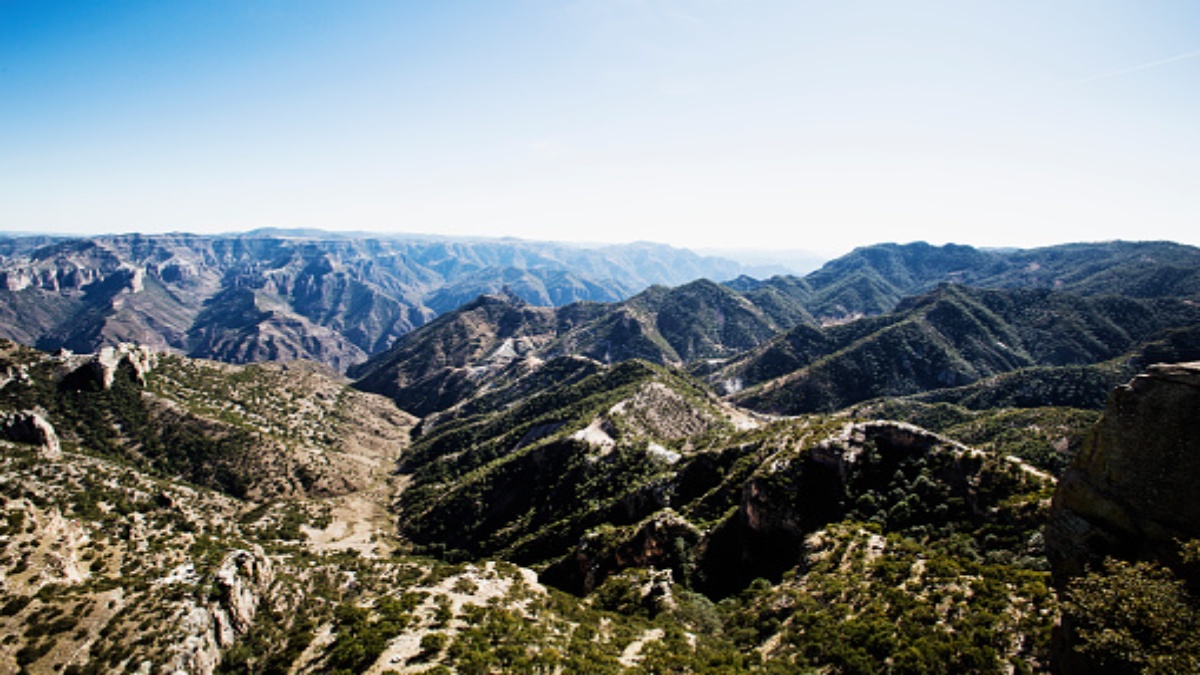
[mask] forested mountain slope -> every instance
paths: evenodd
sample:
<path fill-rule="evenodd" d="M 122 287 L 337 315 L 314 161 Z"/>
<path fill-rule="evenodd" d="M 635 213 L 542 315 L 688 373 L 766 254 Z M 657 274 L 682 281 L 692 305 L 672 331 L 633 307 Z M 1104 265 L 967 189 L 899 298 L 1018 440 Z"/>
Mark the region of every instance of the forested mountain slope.
<path fill-rule="evenodd" d="M 813 322 L 798 304 L 785 311 L 783 302 L 773 297 L 766 308 L 759 307 L 750 296 L 704 279 L 673 288 L 655 286 L 621 303 L 576 303 L 560 308 L 532 307 L 511 293 L 481 297 L 398 340 L 393 347 L 350 371 L 360 388 L 392 397 L 403 409 L 422 416 L 445 409 L 466 400 L 511 375 L 537 369 L 548 359 L 563 356 L 579 356 L 606 364 L 639 358 L 659 364 L 680 365 L 702 359 L 727 358 L 761 344 L 796 324 Z"/>
<path fill-rule="evenodd" d="M 1045 667 L 1054 602 L 1047 588 L 1039 534 L 1052 477 L 1007 455 L 1013 443 L 998 441 L 995 453 L 974 450 L 911 425 L 820 416 L 775 420 L 755 417 L 724 404 L 699 383 L 667 367 L 630 360 L 610 367 L 598 363 L 589 374 L 512 402 L 446 418 L 422 428 L 400 467 L 413 481 L 397 502 L 402 532 L 425 552 L 452 560 L 497 556 L 540 569 L 542 581 L 584 596 L 605 607 L 672 618 L 671 608 L 696 594 L 721 602 L 709 630 L 763 656 L 765 668 L 830 667 L 839 672 L 894 658 L 938 673 L 1019 662 L 1036 669 Z M 959 583 L 972 586 L 975 600 L 993 609 L 982 613 L 952 592 Z M 861 632 L 863 639 L 846 643 L 828 638 L 839 631 Z M 906 621 L 912 613 L 928 615 L 929 621 Z M 1004 645 L 1001 634 L 1023 636 Z"/>
<path fill-rule="evenodd" d="M 7 547 L 0 561 L 6 582 L 0 594 L 0 667 L 85 673 L 169 668 L 197 672 L 416 672 L 438 664 L 460 669 L 723 672 L 979 672 L 1047 670 L 1060 603 L 1052 589 L 1042 534 L 1056 474 L 1085 438 L 1098 413 L 1065 408 L 971 410 L 952 403 L 883 399 L 838 413 L 772 418 L 737 408 L 679 368 L 636 359 L 609 363 L 578 354 L 516 359 L 514 343 L 557 325 L 556 311 L 502 297 L 486 297 L 426 335 L 411 372 L 418 377 L 501 351 L 509 362 L 455 404 L 416 422 L 385 399 L 349 389 L 319 365 L 299 363 L 232 366 L 125 347 L 93 355 L 47 354 L 6 342 L 0 355 L 0 522 Z M 1013 303 L 1010 292 L 951 288 L 911 303 L 925 321 L 943 301 L 964 315 Z M 1184 342 L 1162 340 L 1143 346 L 1140 358 L 1171 353 Z"/>
<path fill-rule="evenodd" d="M 1200 319 L 1200 307 L 1190 301 L 1175 299 L 1142 299 L 1119 296 L 1087 296 L 1048 290 L 982 290 L 948 284 L 926 295 L 905 300 L 891 313 L 825 328 L 799 327 L 707 374 L 710 380 L 720 383 L 741 404 L 764 412 L 791 413 L 834 410 L 868 399 L 883 396 L 900 396 L 967 385 L 991 376 L 1034 367 L 1082 366 L 1101 363 L 1130 353 L 1147 343 L 1167 339 L 1173 333 L 1192 349 Z"/>
<path fill-rule="evenodd" d="M 1189 297 L 1195 299 L 1200 295 L 1200 249 L 1170 242 L 1116 242 L 1080 243 L 1029 249 L 983 249 L 951 244 L 939 247 L 920 242 L 908 244 L 880 244 L 863 247 L 827 263 L 802 279 L 804 304 L 813 315 L 828 321 L 889 312 L 905 297 L 926 293 L 941 283 L 953 283 L 983 288 L 1044 288 L 1090 295 L 1112 294 L 1138 298 Z M 797 279 L 782 276 L 765 282 L 795 292 Z"/>

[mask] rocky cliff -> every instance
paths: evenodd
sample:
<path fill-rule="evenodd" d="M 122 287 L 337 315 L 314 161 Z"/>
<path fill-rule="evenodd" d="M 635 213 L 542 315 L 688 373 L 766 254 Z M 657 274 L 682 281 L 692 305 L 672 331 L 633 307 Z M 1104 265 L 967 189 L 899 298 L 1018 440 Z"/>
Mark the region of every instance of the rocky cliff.
<path fill-rule="evenodd" d="M 1012 546 L 1031 546 L 1020 534 L 1039 518 L 1037 493 L 1054 479 L 1013 457 L 999 457 L 958 444 L 950 439 L 909 424 L 886 421 L 850 423 L 801 453 L 782 452 L 770 457 L 742 487 L 738 508 L 711 532 L 701 548 L 699 564 L 707 576 L 706 590 L 721 596 L 737 590 L 757 577 L 775 578 L 797 563 L 803 554 L 806 538 L 828 525 L 847 519 L 875 522 L 894 532 L 913 527 L 940 527 L 952 522 L 961 530 L 984 526 L 990 521 L 1011 526 Z"/>
<path fill-rule="evenodd" d="M 1056 636 L 1053 661 L 1056 672 L 1067 674 L 1139 672 L 1147 668 L 1157 672 L 1193 672 L 1197 664 L 1193 642 L 1196 607 L 1181 582 L 1198 583 L 1196 568 L 1182 559 L 1187 543 L 1200 538 L 1200 497 L 1196 491 L 1200 467 L 1200 362 L 1153 366 L 1113 392 L 1101 421 L 1058 485 L 1046 531 L 1047 554 L 1060 595 L 1067 600 Z"/>
<path fill-rule="evenodd" d="M 1178 554 L 1178 542 L 1200 537 L 1200 494 L 1195 489 L 1200 480 L 1200 362 L 1156 366 L 1115 390 L 1094 434 L 1060 482 L 1046 534 L 1051 564 L 1059 581 L 1077 575 L 1106 556 L 1174 562 Z"/>

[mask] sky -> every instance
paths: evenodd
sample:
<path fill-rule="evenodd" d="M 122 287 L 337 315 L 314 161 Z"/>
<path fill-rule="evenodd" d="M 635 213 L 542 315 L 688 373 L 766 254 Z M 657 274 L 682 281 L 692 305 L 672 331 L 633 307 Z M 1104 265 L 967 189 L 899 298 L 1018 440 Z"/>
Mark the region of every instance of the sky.
<path fill-rule="evenodd" d="M 212 233 L 279 227 L 612 242 L 646 240 L 703 248 L 798 249 L 834 254 L 883 240 L 1028 247 L 1073 241 L 1167 239 L 1200 245 L 1200 8 L 1195 0 L 820 0 L 388 0 L 123 0 L 119 2 L 0 0 L 0 231 L 71 233 L 190 231 Z"/>

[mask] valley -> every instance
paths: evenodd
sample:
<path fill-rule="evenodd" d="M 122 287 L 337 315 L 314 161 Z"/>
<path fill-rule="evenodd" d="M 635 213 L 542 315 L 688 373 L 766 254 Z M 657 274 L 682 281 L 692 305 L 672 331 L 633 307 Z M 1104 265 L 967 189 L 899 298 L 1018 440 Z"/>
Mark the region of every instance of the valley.
<path fill-rule="evenodd" d="M 237 237 L 122 236 L 81 240 L 10 239 L 0 242 L 0 671 L 38 673 L 805 672 L 860 673 L 1186 672 L 1197 666 L 1188 630 L 1197 623 L 1194 495 L 1195 388 L 1200 352 L 1200 250 L 1167 242 L 1115 242 L 1020 250 L 885 244 L 858 249 L 808 275 L 752 278 L 738 264 L 651 245 L 584 250 L 537 242 L 358 239 L 265 232 Z M 1139 583 L 1178 620 L 1161 627 L 1101 602 Z"/>

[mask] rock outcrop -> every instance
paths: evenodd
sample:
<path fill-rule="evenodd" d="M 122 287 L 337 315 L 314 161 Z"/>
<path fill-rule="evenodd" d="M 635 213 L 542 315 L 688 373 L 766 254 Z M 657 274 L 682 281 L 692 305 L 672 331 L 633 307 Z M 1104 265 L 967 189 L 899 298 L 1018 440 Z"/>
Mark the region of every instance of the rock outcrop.
<path fill-rule="evenodd" d="M 707 579 L 706 592 L 721 596 L 738 591 L 756 577 L 776 578 L 802 561 L 808 536 L 856 511 L 861 519 L 876 515 L 897 527 L 927 517 L 958 519 L 962 522 L 982 522 L 991 517 L 1000 494 L 1025 494 L 1054 479 L 1014 458 L 995 457 L 914 425 L 889 421 L 849 423 L 805 452 L 773 455 L 743 486 L 740 502 L 735 512 L 708 536 L 701 549 L 699 564 Z M 883 496 L 912 490 L 916 474 L 926 474 L 938 497 L 916 503 L 888 503 Z M 936 507 L 952 500 L 956 506 L 937 516 Z M 864 505 L 859 499 L 870 492 L 881 499 Z"/>
<path fill-rule="evenodd" d="M 0 416 L 0 438 L 19 443 L 33 444 L 40 447 L 42 458 L 53 461 L 61 459 L 62 455 L 59 438 L 53 426 L 43 417 L 35 411 L 6 412 Z"/>
<path fill-rule="evenodd" d="M 599 587 L 610 575 L 629 568 L 657 568 L 669 573 L 672 568 L 681 568 L 690 563 L 684 559 L 686 549 L 697 544 L 703 534 L 693 525 L 667 507 L 637 525 L 617 532 L 595 533 L 582 539 L 574 552 L 548 568 L 542 576 L 547 583 L 585 595 Z"/>
<path fill-rule="evenodd" d="M 149 372 L 155 364 L 155 356 L 147 347 L 125 343 L 121 344 L 115 347 L 109 346 L 104 347 L 96 354 L 92 363 L 92 368 L 105 389 L 111 388 L 117 369 L 123 364 L 127 364 L 131 367 L 135 377 L 141 385 L 145 386 L 145 374 Z"/>
<path fill-rule="evenodd" d="M 90 381 L 104 390 L 111 389 L 118 369 L 124 365 L 128 366 L 139 384 L 145 386 L 145 376 L 157 365 L 157 355 L 148 346 L 123 343 L 116 346 L 105 346 L 93 354 L 74 354 L 64 349 L 56 357 L 61 362 L 59 378 L 81 383 Z"/>
<path fill-rule="evenodd" d="M 257 548 L 253 551 L 237 550 L 227 555 L 214 578 L 219 594 L 219 605 L 214 611 L 222 628 L 220 643 L 225 647 L 232 646 L 234 635 L 246 634 L 252 624 L 262 592 L 270 583 L 273 577 L 273 570 L 270 562 L 261 548 Z"/>
<path fill-rule="evenodd" d="M 226 555 L 213 580 L 213 598 L 210 602 L 198 601 L 188 602 L 183 609 L 179 621 L 180 637 L 167 672 L 212 673 L 220 663 L 222 651 L 232 646 L 236 639 L 249 631 L 261 601 L 274 578 L 272 565 L 262 549 L 256 546 L 253 551 L 235 550 Z"/>
<path fill-rule="evenodd" d="M 1097 569 L 1105 558 L 1156 562 L 1187 574 L 1180 560 L 1180 544 L 1200 536 L 1200 495 L 1195 488 L 1200 481 L 1200 362 L 1151 366 L 1148 371 L 1113 391 L 1104 414 L 1082 451 L 1062 478 L 1054 498 L 1045 536 L 1048 557 L 1060 593 L 1075 578 Z M 1125 672 L 1122 666 L 1106 666 L 1079 649 L 1082 639 L 1076 617 L 1066 612 L 1056 632 L 1053 659 L 1054 671 L 1068 675 L 1102 672 Z"/>
<path fill-rule="evenodd" d="M 1076 460 L 1062 478 L 1054 500 L 1046 538 L 1051 565 L 1060 584 L 1108 556 L 1132 560 L 1154 560 L 1175 566 L 1181 541 L 1200 537 L 1200 388 L 1200 362 L 1182 364 L 1157 365 L 1114 391 L 1101 422 Z"/>

